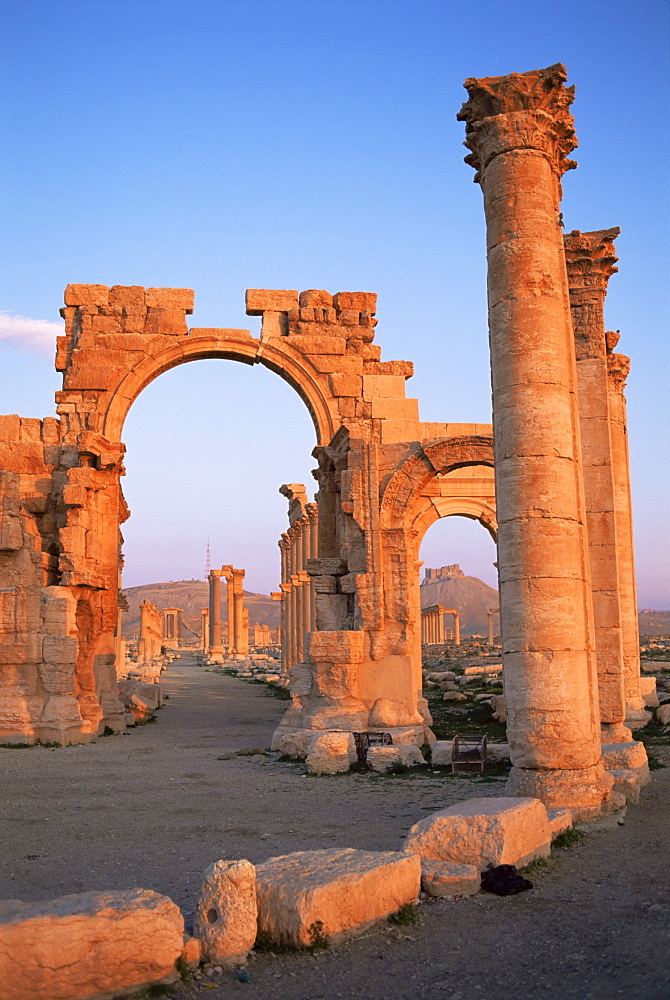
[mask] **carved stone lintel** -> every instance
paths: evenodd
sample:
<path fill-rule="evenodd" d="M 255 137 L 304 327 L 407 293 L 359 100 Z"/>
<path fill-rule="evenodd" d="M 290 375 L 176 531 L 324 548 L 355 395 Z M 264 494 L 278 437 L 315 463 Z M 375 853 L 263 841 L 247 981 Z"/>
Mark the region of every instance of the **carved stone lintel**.
<path fill-rule="evenodd" d="M 466 147 L 472 151 L 464 160 L 478 171 L 475 181 L 480 179 L 480 173 L 495 156 L 516 149 L 535 149 L 546 155 L 559 175 L 576 166 L 575 162 L 566 157 L 577 145 L 573 116 L 568 112 L 574 98 L 574 87 L 566 88 L 567 71 L 561 63 L 550 67 L 521 74 L 514 73 L 506 76 L 466 80 L 464 85 L 470 97 L 456 117 L 466 123 Z"/>
<path fill-rule="evenodd" d="M 630 369 L 630 358 L 621 354 L 615 353 L 609 355 L 607 359 L 608 371 L 608 375 L 612 388 L 619 392 L 623 392 Z"/>

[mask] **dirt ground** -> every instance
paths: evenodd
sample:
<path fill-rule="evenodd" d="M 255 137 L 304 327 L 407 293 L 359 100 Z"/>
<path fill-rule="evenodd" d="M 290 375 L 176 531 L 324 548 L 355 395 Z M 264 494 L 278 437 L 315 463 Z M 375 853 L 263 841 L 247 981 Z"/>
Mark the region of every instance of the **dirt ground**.
<path fill-rule="evenodd" d="M 0 818 L 0 897 L 32 901 L 80 891 L 142 887 L 165 893 L 179 904 L 189 925 L 203 870 L 218 858 L 247 858 L 253 862 L 297 850 L 344 846 L 375 850 L 397 850 L 411 825 L 426 814 L 460 799 L 504 793 L 504 778 L 457 778 L 441 774 L 306 776 L 304 767 L 266 755 L 234 756 L 237 750 L 269 747 L 271 734 L 286 705 L 269 696 L 264 687 L 209 671 L 184 656 L 163 677 L 168 698 L 155 723 L 81 747 L 1 749 L 2 799 Z M 553 855 L 546 868 L 534 875 L 535 889 L 512 898 L 481 895 L 461 900 L 424 902 L 417 908 L 418 922 L 407 926 L 378 925 L 359 938 L 315 956 L 304 954 L 254 954 L 247 965 L 252 980 L 240 983 L 231 969 L 171 988 L 169 995 L 179 999 L 248 997 L 252 1000 L 326 1000 L 345 996 L 364 1000 L 467 1000 L 479 996 L 492 1000 L 613 1000 L 668 1000 L 670 990 L 670 881 L 668 877 L 668 836 L 670 832 L 670 767 L 656 771 L 638 806 L 630 806 L 623 826 L 591 832 L 576 846 Z"/>

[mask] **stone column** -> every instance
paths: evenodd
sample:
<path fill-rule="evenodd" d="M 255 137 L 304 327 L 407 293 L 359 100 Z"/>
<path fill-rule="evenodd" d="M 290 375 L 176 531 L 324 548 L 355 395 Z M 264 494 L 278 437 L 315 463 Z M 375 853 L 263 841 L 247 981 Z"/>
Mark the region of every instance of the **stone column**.
<path fill-rule="evenodd" d="M 248 654 L 248 632 L 246 635 L 244 630 L 243 583 L 245 572 L 243 569 L 238 569 L 232 568 L 234 604 L 234 625 L 233 630 L 235 654 L 234 652 L 234 659 L 244 659 Z"/>
<path fill-rule="evenodd" d="M 209 607 L 200 609 L 201 619 L 201 625 L 202 647 L 203 653 L 207 654 L 209 647 Z"/>
<path fill-rule="evenodd" d="M 588 233 L 574 232 L 564 238 L 576 356 L 583 471 L 594 615 L 600 713 L 603 741 L 609 743 L 632 739 L 630 731 L 624 724 L 625 714 L 623 651 L 618 590 L 617 539 L 611 455 L 606 342 L 604 318 L 604 303 L 609 277 L 617 271 L 613 241 L 619 233 L 619 228 Z"/>
<path fill-rule="evenodd" d="M 460 613 L 457 611 L 453 611 L 454 625 L 454 639 L 455 645 L 461 645 L 460 628 Z"/>
<path fill-rule="evenodd" d="M 437 629 L 437 634 L 436 639 L 437 643 L 443 645 L 445 642 L 444 610 L 440 605 L 437 610 L 437 617 L 436 621 Z"/>
<path fill-rule="evenodd" d="M 232 659 L 235 652 L 234 643 L 234 629 L 233 625 L 234 619 L 234 601 L 233 568 L 231 564 L 222 565 L 221 571 L 223 576 L 226 580 L 227 618 L 227 658 Z"/>
<path fill-rule="evenodd" d="M 564 87 L 566 68 L 558 64 L 547 69 L 465 82 L 470 97 L 458 116 L 466 122 L 467 161 L 477 170 L 476 179 L 482 186 L 487 227 L 489 311 L 500 593 L 508 734 L 512 763 L 509 787 L 513 794 L 540 798 L 549 808 L 568 807 L 582 817 L 598 814 L 613 782 L 602 766 L 592 604 L 584 505 L 574 349 L 560 215 L 560 178 L 574 164 L 565 158 L 577 144 L 569 109 L 574 93 Z"/>
<path fill-rule="evenodd" d="M 140 606 L 140 625 L 138 645 L 137 663 L 144 663 L 151 659 L 151 652 L 149 642 L 149 619 L 150 609 L 152 606 L 146 599 Z"/>
<path fill-rule="evenodd" d="M 223 570 L 212 570 L 209 575 L 210 590 L 209 629 L 209 663 L 223 663 L 223 653 L 221 637 L 220 586 L 220 579 Z"/>
<path fill-rule="evenodd" d="M 493 610 L 489 610 L 487 613 L 488 637 L 488 645 L 493 647 L 494 643 L 494 639 Z"/>
<path fill-rule="evenodd" d="M 305 509 L 309 520 L 309 559 L 318 559 L 318 505 L 311 503 L 306 505 Z M 309 577 L 309 627 L 308 631 L 311 632 L 316 629 L 316 613 L 314 579 Z"/>
<path fill-rule="evenodd" d="M 630 366 L 630 359 L 621 354 L 611 353 L 608 358 L 608 395 L 610 419 L 610 433 L 617 542 L 618 579 L 624 670 L 624 691 L 627 723 L 635 727 L 643 725 L 649 720 L 640 691 L 640 668 L 639 635 L 635 572 L 626 407 L 624 390 Z M 611 348 L 617 345 L 618 335 L 607 333 Z"/>

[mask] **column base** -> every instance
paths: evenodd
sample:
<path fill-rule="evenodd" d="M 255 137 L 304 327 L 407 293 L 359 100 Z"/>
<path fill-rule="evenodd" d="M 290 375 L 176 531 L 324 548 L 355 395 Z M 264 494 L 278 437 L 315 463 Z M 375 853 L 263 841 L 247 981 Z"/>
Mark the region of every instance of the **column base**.
<path fill-rule="evenodd" d="M 601 723 L 601 744 L 612 744 L 624 742 L 629 742 L 633 739 L 631 729 L 621 721 L 616 723 Z"/>
<path fill-rule="evenodd" d="M 543 802 L 547 809 L 567 808 L 572 811 L 574 822 L 585 822 L 621 808 L 625 805 L 625 798 L 618 793 L 612 793 L 613 779 L 604 769 L 602 762 L 583 769 L 529 769 L 512 767 L 508 783 L 508 793 L 518 797 L 533 797 Z"/>

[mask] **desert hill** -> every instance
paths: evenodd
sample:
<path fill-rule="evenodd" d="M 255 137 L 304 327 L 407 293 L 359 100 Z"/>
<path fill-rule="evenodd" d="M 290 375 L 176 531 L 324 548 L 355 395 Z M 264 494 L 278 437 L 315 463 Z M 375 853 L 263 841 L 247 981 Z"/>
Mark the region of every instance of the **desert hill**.
<path fill-rule="evenodd" d="M 200 637 L 201 625 L 200 609 L 208 606 L 209 598 L 209 587 L 207 582 L 195 579 L 188 581 L 172 581 L 150 584 L 124 589 L 128 604 L 128 610 L 123 617 L 123 632 L 126 639 L 131 638 L 138 634 L 140 617 L 139 606 L 146 599 L 162 610 L 166 608 L 181 608 L 183 612 L 184 639 L 188 641 Z M 266 625 L 273 629 L 278 628 L 280 615 L 278 602 L 273 601 L 271 597 L 244 590 L 244 605 L 249 611 L 250 624 Z M 221 588 L 221 622 L 227 622 L 227 612 L 226 589 L 224 581 Z"/>
<path fill-rule="evenodd" d="M 643 610 L 638 613 L 639 631 L 641 636 L 655 637 L 656 636 L 670 636 L 670 611 Z"/>
<path fill-rule="evenodd" d="M 488 622 L 487 613 L 489 609 L 498 607 L 498 591 L 488 585 L 478 578 L 466 575 L 457 564 L 434 569 L 425 569 L 426 577 L 420 586 L 421 602 L 422 608 L 440 604 L 447 608 L 454 608 L 460 612 L 460 628 L 463 635 L 487 635 Z M 494 631 L 499 634 L 499 618 L 494 618 Z"/>

